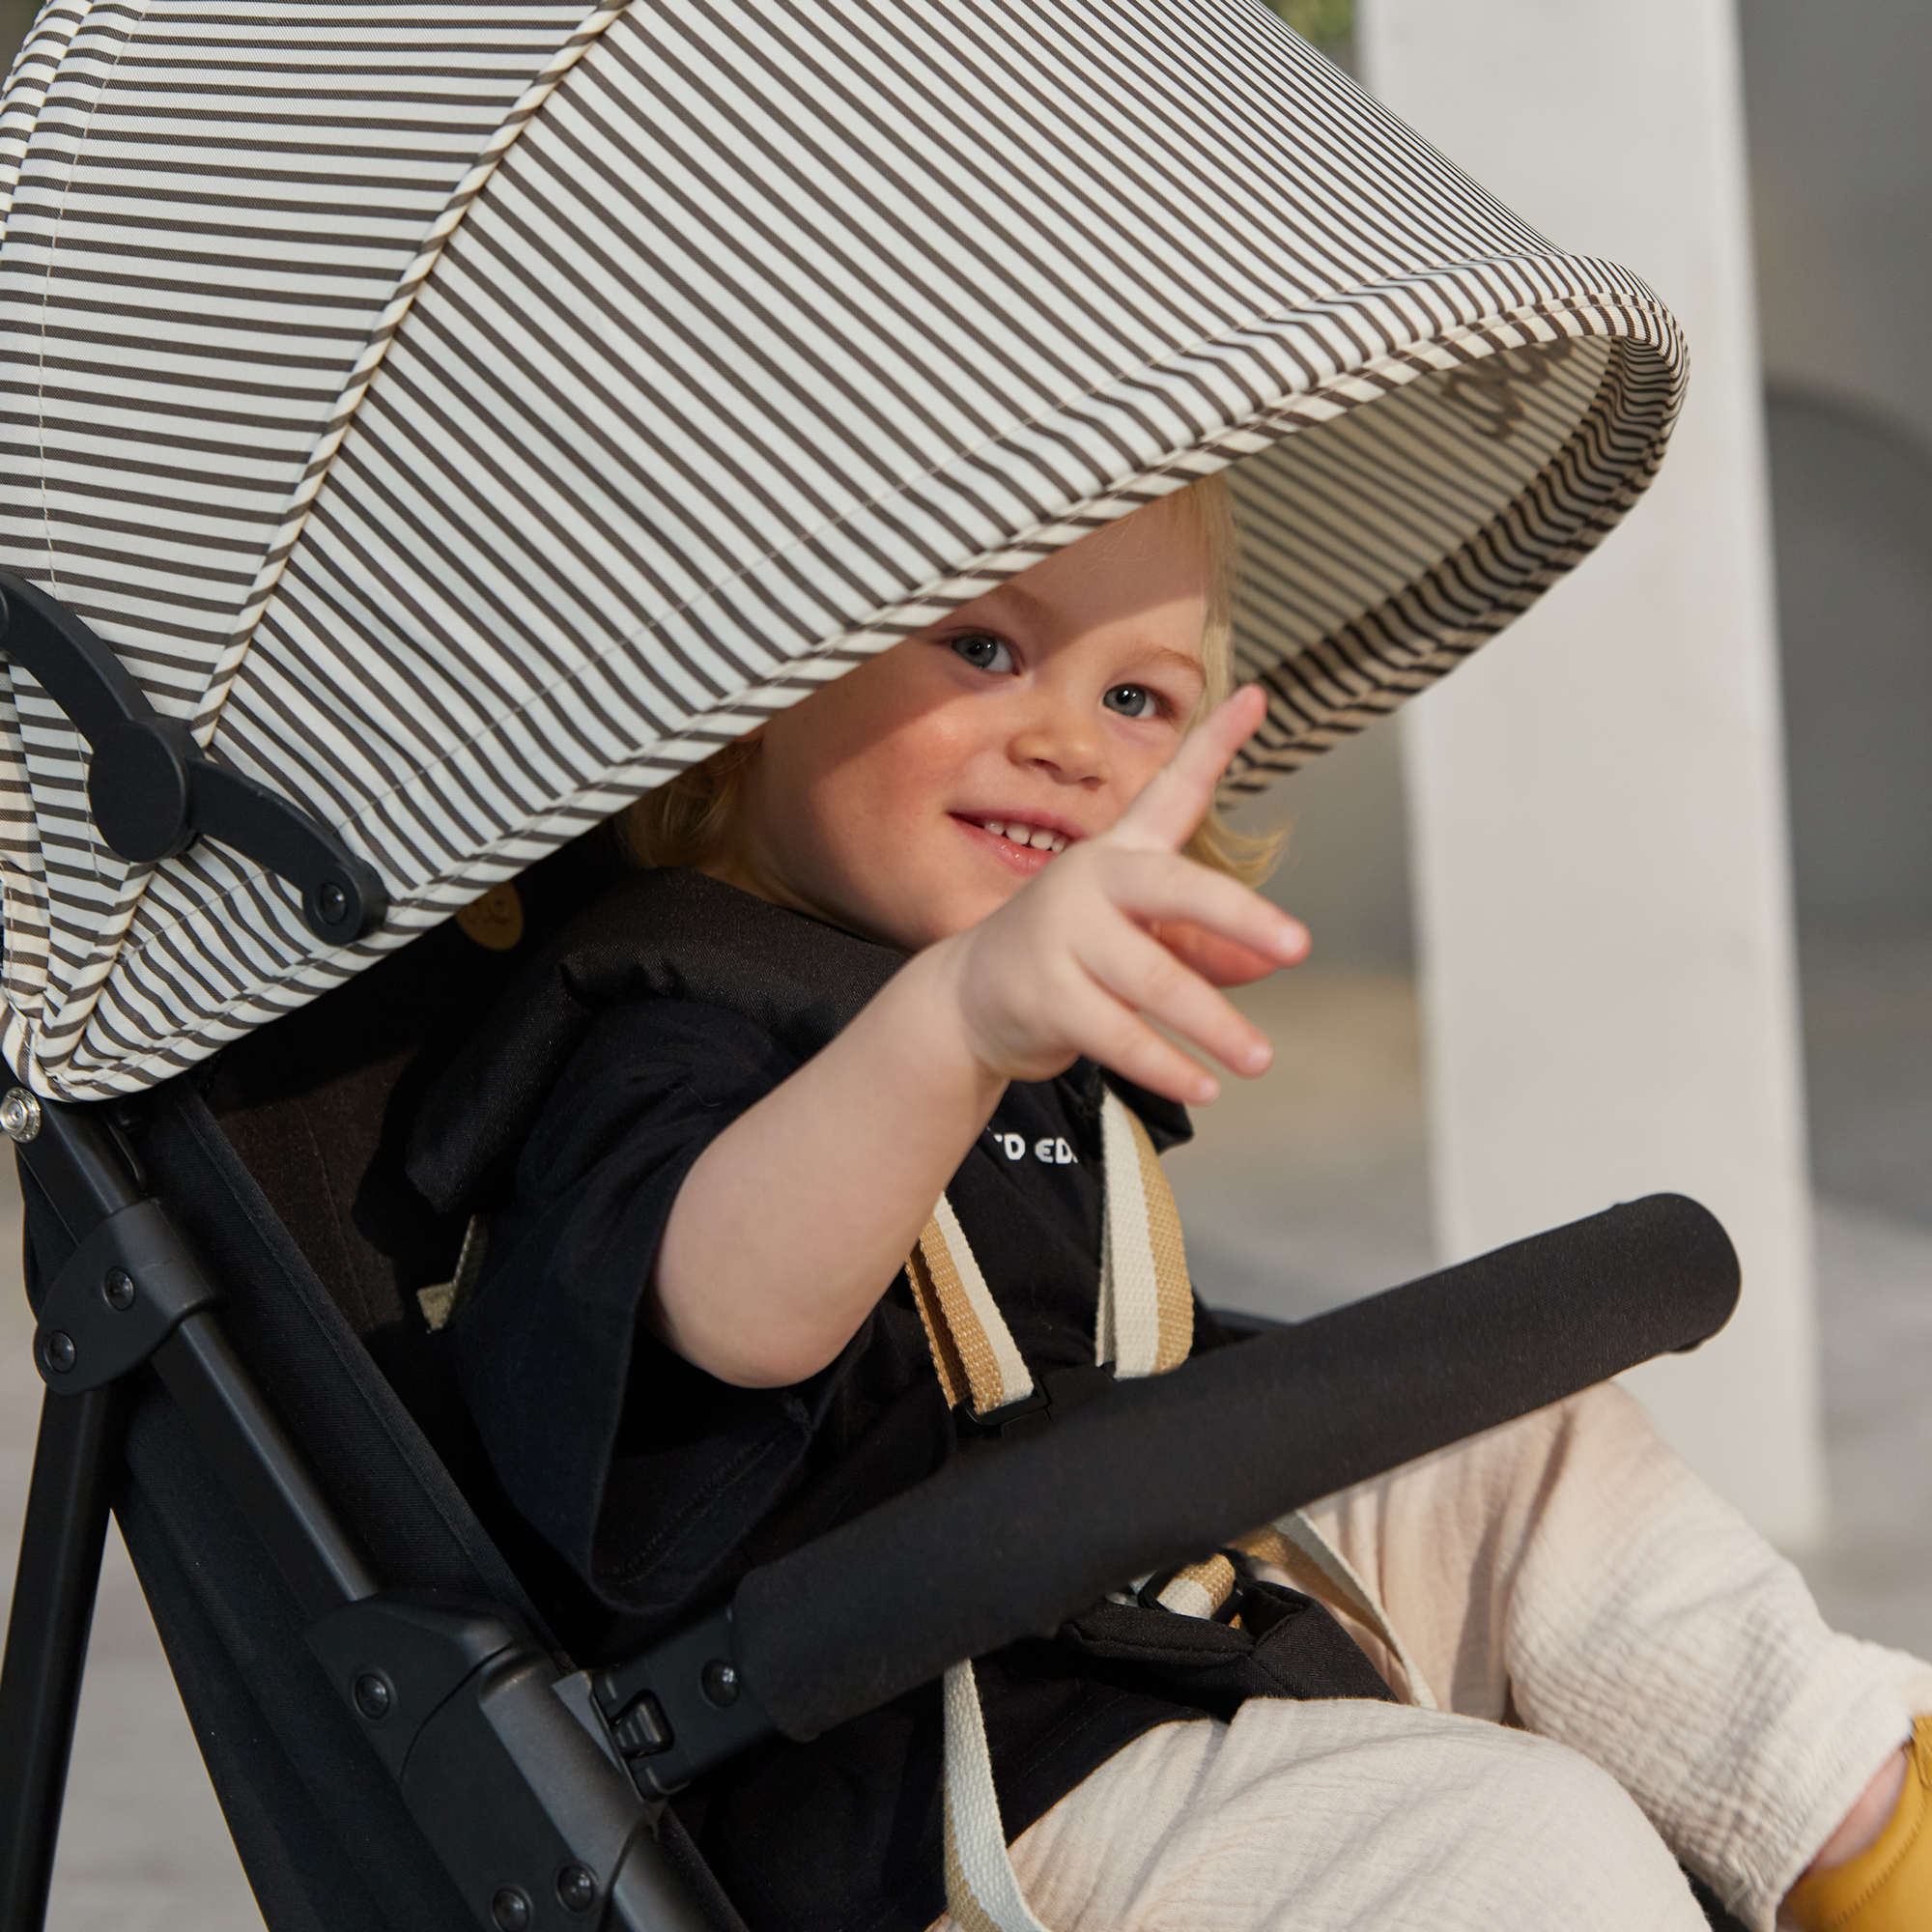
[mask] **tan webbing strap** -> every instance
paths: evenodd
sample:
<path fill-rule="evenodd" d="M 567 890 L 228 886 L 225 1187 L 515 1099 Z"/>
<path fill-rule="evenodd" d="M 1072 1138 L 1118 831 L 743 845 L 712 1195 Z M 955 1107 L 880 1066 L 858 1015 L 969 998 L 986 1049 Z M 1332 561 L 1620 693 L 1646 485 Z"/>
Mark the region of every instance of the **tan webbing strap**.
<path fill-rule="evenodd" d="M 1151 1139 L 1138 1119 L 1109 1091 L 1103 1104 L 1103 1238 L 1094 1353 L 1122 1378 L 1162 1372 L 1184 1360 L 1192 1345 L 1193 1310 L 1179 1216 Z M 972 1664 L 950 1668 L 945 1679 L 945 1872 L 949 1914 L 963 1932 L 1046 1932 L 1026 1904 L 1008 1851 Z M 1032 1378 L 949 1202 L 943 1195 L 906 1267 L 948 1406 L 967 1401 L 980 1416 L 1032 1393 Z M 1163 1605 L 1186 1614 L 1211 1616 L 1226 1601 L 1236 1579 L 1233 1564 L 1218 1555 L 1175 1574 L 1159 1595 Z"/>
<path fill-rule="evenodd" d="M 450 1281 L 418 1289 L 415 1296 L 427 1326 L 432 1332 L 440 1331 L 467 1310 L 479 1279 L 488 1243 L 489 1224 L 483 1215 L 473 1215 L 469 1221 Z"/>
<path fill-rule="evenodd" d="M 1181 1364 L 1192 1350 L 1194 1303 L 1179 1212 L 1158 1153 L 1143 1122 L 1122 1103 L 1115 1101 L 1129 1125 L 1138 1158 L 1156 1286 L 1158 1341 L 1153 1373 L 1163 1373 Z"/>
<path fill-rule="evenodd" d="M 945 1675 L 944 1868 L 949 1915 L 963 1932 L 1047 1932 L 1026 1904 L 1009 1856 L 991 1771 L 990 1758 L 973 1666 L 970 1662 L 952 1666 Z"/>
<path fill-rule="evenodd" d="M 1167 1371 L 1186 1358 L 1192 1343 L 1193 1306 L 1179 1215 L 1157 1153 L 1142 1122 L 1109 1090 L 1102 1106 L 1104 1208 L 1096 1360 L 1111 1364 L 1122 1379 Z"/>
<path fill-rule="evenodd" d="M 907 1266 L 934 1361 L 951 1406 L 969 1399 L 974 1413 L 980 1416 L 1032 1394 L 1033 1379 L 980 1269 L 966 1236 L 949 1201 L 942 1195 Z"/>
<path fill-rule="evenodd" d="M 1235 1566 L 1227 1557 L 1219 1554 L 1178 1571 L 1158 1593 L 1156 1600 L 1162 1607 L 1178 1614 L 1203 1618 L 1213 1617 L 1227 1602 L 1237 1580 Z"/>
<path fill-rule="evenodd" d="M 954 1346 L 926 1260 L 924 1236 L 911 1253 L 905 1267 L 948 1408 L 956 1409 L 962 1402 L 970 1401 L 972 1392 L 967 1373 Z M 926 1232 L 939 1243 L 944 1242 L 933 1221 Z"/>

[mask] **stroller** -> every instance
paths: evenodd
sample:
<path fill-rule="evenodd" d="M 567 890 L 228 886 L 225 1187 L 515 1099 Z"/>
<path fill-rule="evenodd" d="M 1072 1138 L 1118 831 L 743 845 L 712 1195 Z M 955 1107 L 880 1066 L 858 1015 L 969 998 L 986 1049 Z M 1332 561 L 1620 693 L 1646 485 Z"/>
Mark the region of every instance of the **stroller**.
<path fill-rule="evenodd" d="M 754 1568 L 698 1622 L 597 1655 L 589 1606 L 503 1496 L 453 1388 L 438 1311 L 460 1293 L 474 1244 L 408 1184 L 401 1152 L 419 1095 L 527 958 L 619 869 L 610 815 L 773 712 L 1037 558 L 1201 474 L 1229 471 L 1247 557 L 1236 653 L 1270 707 L 1230 785 L 1255 790 L 1431 684 L 1577 562 L 1643 491 L 1681 397 L 1684 348 L 1668 312 L 1623 270 L 1554 251 L 1249 0 L 874 8 L 865 1 L 461 4 L 393 13 L 298 0 L 273 14 L 156 0 L 136 14 L 52 0 L 21 51 L 0 116 L 10 443 L 1 505 L 5 1128 L 20 1154 L 44 1410 L 0 1691 L 0 1928 L 41 1924 L 106 1509 L 116 1511 L 255 1893 L 271 1927 L 697 1928 L 740 1923 L 678 1822 L 677 1791 L 766 1736 L 807 1738 L 1293 1507 L 1714 1332 L 1736 1296 L 1736 1258 L 1711 1217 L 1674 1197 L 1633 1205 L 1113 1393 Z"/>

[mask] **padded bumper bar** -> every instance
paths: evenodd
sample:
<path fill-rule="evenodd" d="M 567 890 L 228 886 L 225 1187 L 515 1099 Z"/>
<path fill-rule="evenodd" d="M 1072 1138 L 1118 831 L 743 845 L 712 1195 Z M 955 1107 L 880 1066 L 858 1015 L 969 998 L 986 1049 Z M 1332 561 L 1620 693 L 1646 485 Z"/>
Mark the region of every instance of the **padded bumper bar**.
<path fill-rule="evenodd" d="M 1029 1634 L 1046 1634 L 1125 1579 L 1183 1563 L 1293 1509 L 1590 1386 L 1660 1353 L 1693 1349 L 1725 1324 L 1739 1296 L 1739 1260 L 1719 1222 L 1687 1197 L 1660 1194 L 1605 1211 L 1260 1339 L 1197 1357 L 1168 1375 L 1124 1383 L 1036 1438 L 956 1461 L 938 1476 L 741 1580 L 731 1608 L 736 1667 L 778 1730 L 804 1740 L 939 1676 L 948 1665 Z"/>

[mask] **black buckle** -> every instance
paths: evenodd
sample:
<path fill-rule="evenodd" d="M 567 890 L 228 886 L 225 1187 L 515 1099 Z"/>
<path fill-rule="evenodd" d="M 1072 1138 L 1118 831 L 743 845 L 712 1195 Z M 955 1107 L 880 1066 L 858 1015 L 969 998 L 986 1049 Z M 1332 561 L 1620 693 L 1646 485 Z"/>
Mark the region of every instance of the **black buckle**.
<path fill-rule="evenodd" d="M 966 1435 L 995 1436 L 1003 1440 L 1019 1440 L 1040 1433 L 1053 1421 L 1109 1393 L 1116 1383 L 1112 1364 L 1093 1364 L 1045 1371 L 1037 1377 L 1035 1390 L 1022 1399 L 978 1416 L 964 1404 L 954 1411 L 959 1430 Z"/>

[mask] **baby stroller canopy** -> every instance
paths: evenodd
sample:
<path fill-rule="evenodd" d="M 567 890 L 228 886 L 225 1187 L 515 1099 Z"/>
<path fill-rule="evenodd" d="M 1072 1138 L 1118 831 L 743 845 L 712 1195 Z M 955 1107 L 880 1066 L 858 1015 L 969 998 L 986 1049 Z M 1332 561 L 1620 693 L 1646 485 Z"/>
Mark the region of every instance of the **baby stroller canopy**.
<path fill-rule="evenodd" d="M 1669 313 L 1625 270 L 1553 250 L 1250 0 L 660 1 L 635 9 L 499 0 L 402 8 L 156 0 L 135 9 L 53 0 L 14 68 L 0 127 L 7 406 L 0 565 L 64 601 L 216 760 L 279 791 L 373 865 L 389 896 L 384 923 L 346 947 L 315 938 L 287 884 L 211 838 L 154 866 L 117 859 L 83 809 L 87 746 L 22 667 L 0 668 L 7 1059 L 42 1094 L 81 1100 L 146 1086 L 332 985 L 823 680 L 1104 521 L 1229 464 L 1248 554 L 1237 656 L 1270 692 L 1271 717 L 1234 783 L 1255 788 L 1427 686 L 1568 570 L 1637 497 L 1659 461 L 1682 389 L 1683 345 Z"/>

